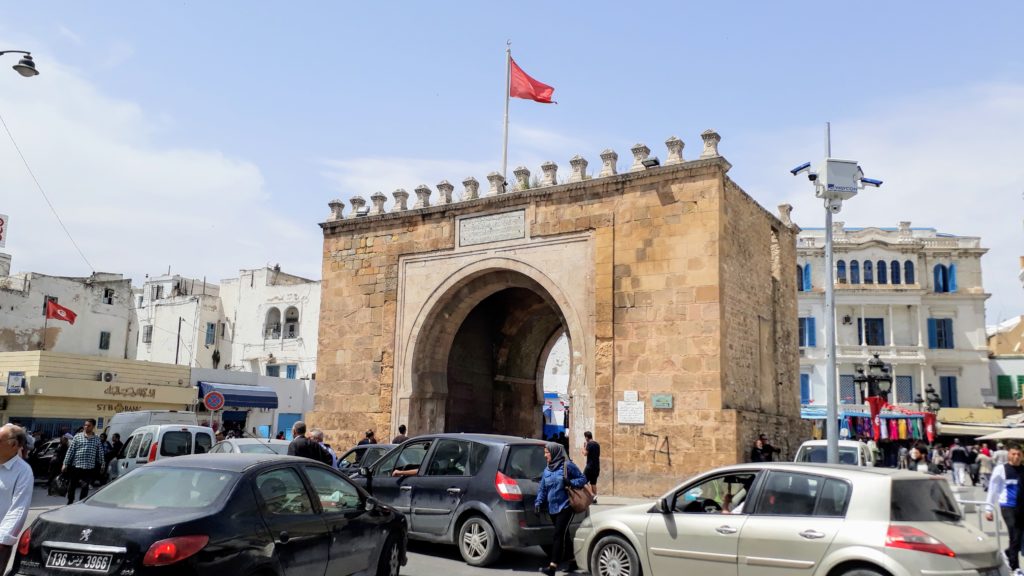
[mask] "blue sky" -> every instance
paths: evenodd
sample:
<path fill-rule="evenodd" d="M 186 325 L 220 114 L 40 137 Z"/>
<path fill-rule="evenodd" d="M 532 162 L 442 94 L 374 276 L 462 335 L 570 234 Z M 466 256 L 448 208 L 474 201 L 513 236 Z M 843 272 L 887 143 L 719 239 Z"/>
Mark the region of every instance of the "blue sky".
<path fill-rule="evenodd" d="M 734 164 L 731 176 L 768 209 L 790 201 L 798 224 L 820 227 L 823 217 L 807 182 L 789 177 L 788 168 L 822 156 L 822 125 L 833 122 L 833 155 L 855 159 L 886 185 L 854 199 L 839 218 L 852 226 L 895 226 L 900 219 L 958 234 L 981 236 L 991 251 L 983 261 L 990 322 L 1024 312 L 1016 274 L 1022 231 L 1024 132 L 1024 5 L 1019 2 L 864 2 L 849 4 L 816 2 L 480 3 L 237 2 L 56 2 L 0 6 L 0 48 L 33 50 L 41 76 L 27 80 L 4 68 L 18 61 L 12 54 L 0 59 L 0 112 L 94 268 L 140 278 L 171 269 L 184 275 L 227 279 L 243 268 L 279 263 L 289 272 L 320 277 L 321 238 L 316 224 L 327 216 L 327 200 L 450 180 L 484 176 L 500 166 L 505 40 L 512 39 L 515 59 L 529 74 L 555 87 L 556 106 L 513 100 L 509 169 L 522 163 L 537 173 L 543 160 L 555 160 L 567 173 L 569 156 L 580 153 L 597 169 L 601 149 L 616 148 L 624 165 L 634 142 L 644 142 L 664 158 L 664 139 L 674 134 L 687 142 L 686 157 L 699 155 L 701 130 L 712 127 L 722 134 L 721 152 Z M 12 216 L 8 246 L 16 269 L 68 275 L 89 273 L 34 190 L 9 141 L 0 138 L 0 212 Z"/>

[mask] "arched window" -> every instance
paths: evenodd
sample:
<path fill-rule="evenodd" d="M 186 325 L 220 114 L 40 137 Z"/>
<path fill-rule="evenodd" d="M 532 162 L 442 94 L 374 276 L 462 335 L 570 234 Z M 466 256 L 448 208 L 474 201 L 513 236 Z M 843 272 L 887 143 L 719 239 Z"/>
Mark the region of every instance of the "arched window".
<path fill-rule="evenodd" d="M 873 283 L 873 263 L 869 260 L 865 260 L 863 264 L 864 282 L 865 284 L 869 284 Z"/>
<path fill-rule="evenodd" d="M 281 314 L 279 309 L 275 307 L 271 307 L 267 312 L 264 329 L 264 339 L 279 339 L 281 336 Z"/>
<path fill-rule="evenodd" d="M 948 284 L 949 292 L 957 292 L 957 278 L 956 273 L 957 269 L 956 264 L 950 264 L 948 268 Z"/>
<path fill-rule="evenodd" d="M 887 284 L 887 271 L 888 267 L 886 262 L 880 259 L 877 263 L 877 284 Z"/>
<path fill-rule="evenodd" d="M 914 269 L 914 265 L 912 261 L 908 260 L 904 264 L 904 282 L 907 284 L 915 284 Z"/>
<path fill-rule="evenodd" d="M 811 272 L 812 268 L 810 263 L 806 263 L 803 267 L 802 280 L 803 291 L 810 291 L 812 286 L 811 277 Z"/>
<path fill-rule="evenodd" d="M 891 262 L 891 282 L 894 286 L 900 284 L 900 277 L 901 267 L 898 261 L 895 260 Z"/>
<path fill-rule="evenodd" d="M 836 275 L 838 283 L 845 283 L 847 279 L 846 268 L 846 264 L 844 260 L 838 260 L 836 266 Z"/>
<path fill-rule="evenodd" d="M 299 333 L 299 313 L 296 307 L 292 306 L 287 308 L 285 313 L 284 338 L 297 338 Z"/>
<path fill-rule="evenodd" d="M 797 291 L 804 291 L 804 278 L 803 267 L 798 264 L 796 270 Z"/>
<path fill-rule="evenodd" d="M 949 292 L 949 276 L 947 267 L 942 264 L 936 264 L 933 269 L 933 291 L 937 293 L 944 293 Z"/>
<path fill-rule="evenodd" d="M 850 284 L 860 284 L 860 273 L 859 262 L 855 260 L 850 262 Z"/>

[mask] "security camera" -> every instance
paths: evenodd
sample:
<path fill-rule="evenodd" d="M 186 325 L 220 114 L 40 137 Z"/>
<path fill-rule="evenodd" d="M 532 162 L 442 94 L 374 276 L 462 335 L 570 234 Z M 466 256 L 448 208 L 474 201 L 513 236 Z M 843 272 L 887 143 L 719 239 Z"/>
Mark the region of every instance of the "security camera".
<path fill-rule="evenodd" d="M 803 172 L 807 172 L 810 170 L 811 164 L 810 162 L 806 162 L 802 164 L 791 170 L 791 174 L 795 176 Z"/>
<path fill-rule="evenodd" d="M 814 182 L 818 179 L 818 174 L 815 172 L 808 172 L 807 175 L 809 181 Z"/>
<path fill-rule="evenodd" d="M 833 214 L 838 214 L 841 210 L 842 204 L 839 202 L 831 202 L 833 203 L 829 203 L 828 208 Z"/>
<path fill-rule="evenodd" d="M 864 177 L 860 178 L 860 182 L 866 186 L 880 187 L 883 183 L 883 181 Z"/>

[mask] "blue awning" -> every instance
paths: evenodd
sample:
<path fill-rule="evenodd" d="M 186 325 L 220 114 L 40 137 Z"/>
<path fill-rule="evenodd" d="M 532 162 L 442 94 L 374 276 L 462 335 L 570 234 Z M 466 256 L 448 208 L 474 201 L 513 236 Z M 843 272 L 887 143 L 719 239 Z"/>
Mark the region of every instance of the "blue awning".
<path fill-rule="evenodd" d="M 231 407 L 245 407 L 278 409 L 278 398 L 276 392 L 271 388 L 267 387 L 209 382 L 199 381 L 199 398 L 202 399 L 208 392 L 215 391 L 222 393 L 225 398 L 225 405 Z"/>

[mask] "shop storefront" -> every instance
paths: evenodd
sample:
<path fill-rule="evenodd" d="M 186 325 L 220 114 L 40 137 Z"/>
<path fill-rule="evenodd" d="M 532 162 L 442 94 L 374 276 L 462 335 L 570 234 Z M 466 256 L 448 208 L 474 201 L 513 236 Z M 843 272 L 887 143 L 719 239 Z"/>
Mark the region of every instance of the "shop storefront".
<path fill-rule="evenodd" d="M 278 408 L 278 396 L 275 390 L 269 387 L 251 385 L 198 381 L 198 399 L 199 422 L 225 432 L 234 431 L 239 434 L 269 437 L 269 429 L 263 430 L 266 425 L 263 416 L 271 413 Z M 202 400 L 212 393 L 217 393 L 223 397 L 222 408 L 210 411 Z"/>

